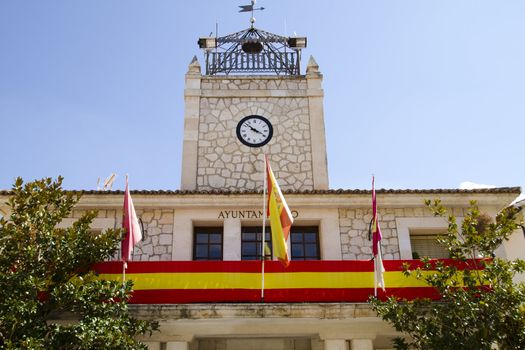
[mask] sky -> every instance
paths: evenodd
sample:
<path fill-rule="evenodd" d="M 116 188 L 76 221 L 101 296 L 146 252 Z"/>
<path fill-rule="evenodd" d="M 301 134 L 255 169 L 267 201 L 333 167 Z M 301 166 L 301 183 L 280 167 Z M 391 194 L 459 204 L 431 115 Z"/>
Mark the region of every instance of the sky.
<path fill-rule="evenodd" d="M 463 181 L 498 186 L 525 186 L 524 134 L 525 126 L 525 0 L 354 0 L 338 1 L 258 0 L 257 5 L 266 8 L 256 13 L 256 27 L 276 34 L 308 36 L 308 46 L 303 52 L 303 72 L 310 54 L 314 56 L 323 74 L 325 124 L 330 188 L 368 189 L 374 173 L 377 188 L 409 189 L 458 188 Z M 117 173 L 113 189 L 123 189 L 125 174 L 130 174 L 130 189 L 175 190 L 180 188 L 184 101 L 184 75 L 194 54 L 203 64 L 203 56 L 196 41 L 214 31 L 217 22 L 220 36 L 248 28 L 250 15 L 238 13 L 238 6 L 249 4 L 249 0 L 203 0 L 199 1 L 143 0 L 2 0 L 0 6 L 0 189 L 10 189 L 17 175 L 28 181 L 38 178 L 64 176 L 64 187 L 71 189 L 97 189 L 97 179 Z"/>

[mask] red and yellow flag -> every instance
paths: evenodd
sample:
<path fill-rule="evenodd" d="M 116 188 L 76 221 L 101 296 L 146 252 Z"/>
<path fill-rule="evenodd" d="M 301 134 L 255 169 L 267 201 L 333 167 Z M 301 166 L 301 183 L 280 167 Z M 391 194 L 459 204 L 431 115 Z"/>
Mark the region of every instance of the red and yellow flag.
<path fill-rule="evenodd" d="M 282 264 L 286 267 L 289 265 L 289 256 L 286 242 L 288 238 L 291 226 L 293 222 L 293 218 L 276 180 L 268 160 L 268 156 L 265 156 L 266 166 L 268 193 L 267 214 L 270 218 L 273 248 L 274 254 Z"/>

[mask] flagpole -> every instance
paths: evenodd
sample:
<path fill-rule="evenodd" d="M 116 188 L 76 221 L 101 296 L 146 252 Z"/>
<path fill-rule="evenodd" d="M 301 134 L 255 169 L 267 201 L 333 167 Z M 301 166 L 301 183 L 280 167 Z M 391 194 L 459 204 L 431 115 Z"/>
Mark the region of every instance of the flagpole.
<path fill-rule="evenodd" d="M 372 208 L 373 214 L 372 212 L 374 222 L 373 226 L 372 239 L 373 245 L 372 249 L 373 251 L 374 273 L 374 297 L 377 297 L 377 260 L 379 252 L 375 255 L 376 249 L 381 246 L 377 242 L 376 244 L 375 236 L 378 228 L 377 215 L 376 201 L 375 192 L 375 177 L 372 173 Z"/>
<path fill-rule="evenodd" d="M 127 266 L 127 264 L 125 258 L 122 253 L 122 242 L 121 244 L 121 256 L 123 264 L 122 275 L 122 279 L 123 287 L 124 289 L 125 281 L 125 277 L 126 279 L 125 273 Z M 125 192 L 125 197 L 128 189 L 128 174 L 126 174 L 125 181 L 125 187 L 126 185 Z M 123 212 L 123 221 L 125 220 L 124 215 L 126 215 L 126 212 Z M 123 209 L 126 210 L 128 209 Z"/>
<path fill-rule="evenodd" d="M 261 262 L 262 260 L 261 267 L 261 302 L 264 303 L 264 298 L 265 276 L 265 238 L 266 216 L 266 204 L 267 180 L 267 176 L 266 171 L 267 173 L 266 155 L 264 155 L 264 163 L 263 186 L 263 219 L 262 223 L 261 254 Z"/>
<path fill-rule="evenodd" d="M 122 279 L 123 287 L 125 284 L 125 273 L 127 265 L 125 261 L 123 261 Z"/>
<path fill-rule="evenodd" d="M 377 256 L 374 256 L 373 261 L 374 259 L 374 297 L 377 297 Z"/>

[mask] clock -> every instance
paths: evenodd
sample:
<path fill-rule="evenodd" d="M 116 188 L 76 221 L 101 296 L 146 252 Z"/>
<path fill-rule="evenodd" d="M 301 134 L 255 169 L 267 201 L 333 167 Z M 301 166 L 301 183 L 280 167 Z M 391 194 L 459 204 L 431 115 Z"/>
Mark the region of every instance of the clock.
<path fill-rule="evenodd" d="M 271 123 L 265 118 L 261 116 L 257 115 L 251 115 L 245 117 L 240 120 L 237 126 L 236 130 L 238 139 L 245 145 L 251 147 L 259 147 L 263 146 L 268 143 L 271 139 L 273 135 L 273 128 Z"/>

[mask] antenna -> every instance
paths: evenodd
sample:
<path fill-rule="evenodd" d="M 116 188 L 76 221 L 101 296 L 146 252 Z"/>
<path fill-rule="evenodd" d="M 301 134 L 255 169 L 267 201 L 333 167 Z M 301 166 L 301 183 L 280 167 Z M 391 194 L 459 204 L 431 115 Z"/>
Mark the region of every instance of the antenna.
<path fill-rule="evenodd" d="M 111 190 L 116 177 L 116 175 L 115 173 L 111 173 L 104 181 L 102 190 L 105 191 Z M 98 182 L 97 185 L 98 187 Z M 100 181 L 100 178 L 99 179 Z"/>

